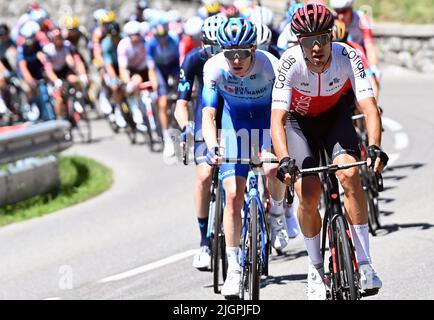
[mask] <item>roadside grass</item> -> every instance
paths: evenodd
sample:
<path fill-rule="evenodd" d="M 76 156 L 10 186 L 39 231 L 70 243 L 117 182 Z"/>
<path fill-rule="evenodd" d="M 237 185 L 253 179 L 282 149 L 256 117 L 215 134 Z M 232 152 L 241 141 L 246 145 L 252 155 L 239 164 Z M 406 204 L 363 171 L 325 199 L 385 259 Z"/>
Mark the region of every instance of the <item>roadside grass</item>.
<path fill-rule="evenodd" d="M 60 190 L 46 194 L 36 196 L 18 203 L 0 208 L 0 226 L 44 215 L 80 203 L 93 197 L 105 191 L 110 188 L 113 182 L 113 178 L 112 171 L 108 168 L 92 159 L 78 156 L 69 156 L 65 157 L 61 156 L 59 159 L 59 170 L 61 185 Z"/>
<path fill-rule="evenodd" d="M 356 0 L 354 6 L 355 9 L 371 7 L 373 15 L 375 20 L 380 21 L 409 23 L 420 24 L 434 24 L 434 0 Z"/>

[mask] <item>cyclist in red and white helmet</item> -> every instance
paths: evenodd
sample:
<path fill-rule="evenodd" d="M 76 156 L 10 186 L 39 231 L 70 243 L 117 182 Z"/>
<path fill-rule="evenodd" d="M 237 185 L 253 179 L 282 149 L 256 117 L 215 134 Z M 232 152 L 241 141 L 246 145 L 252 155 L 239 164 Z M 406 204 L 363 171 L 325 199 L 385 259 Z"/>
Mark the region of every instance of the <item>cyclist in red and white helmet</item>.
<path fill-rule="evenodd" d="M 274 148 L 280 161 L 279 170 L 279 179 L 285 183 L 290 184 L 292 174 L 298 170 L 297 166 L 304 168 L 318 167 L 318 145 L 324 141 L 326 151 L 334 164 L 353 163 L 359 160 L 361 156 L 358 140 L 352 121 L 349 106 L 356 97 L 361 112 L 365 115 L 369 141 L 368 154 L 368 163 L 376 171 L 381 172 L 387 163 L 388 157 L 381 149 L 381 119 L 372 87 L 367 77 L 363 63 L 356 51 L 346 44 L 332 41 L 333 15 L 324 5 L 308 4 L 296 10 L 291 23 L 292 30 L 297 37 L 300 44 L 285 51 L 280 60 L 274 88 L 271 122 L 271 134 Z M 345 192 L 344 201 L 356 252 L 360 275 L 360 288 L 362 292 L 377 293 L 383 284 L 373 268 L 370 252 L 367 201 L 361 183 L 358 169 L 353 168 L 348 170 L 338 171 L 336 174 Z M 321 193 L 321 185 L 319 177 L 315 175 L 308 175 L 296 181 L 295 188 L 299 199 L 298 216 L 309 259 L 308 286 L 307 294 L 309 299 L 326 299 L 326 290 L 324 279 L 324 263 L 320 248 L 321 218 L 317 209 Z M 295 166 L 292 165 L 291 159 L 296 159 Z"/>

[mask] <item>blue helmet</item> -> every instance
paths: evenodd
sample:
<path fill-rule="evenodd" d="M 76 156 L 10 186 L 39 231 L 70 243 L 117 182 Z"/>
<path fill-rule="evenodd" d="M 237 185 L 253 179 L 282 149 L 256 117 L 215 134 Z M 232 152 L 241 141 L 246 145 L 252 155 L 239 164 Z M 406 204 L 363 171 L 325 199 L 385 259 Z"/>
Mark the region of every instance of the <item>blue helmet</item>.
<path fill-rule="evenodd" d="M 298 9 L 303 7 L 303 3 L 295 3 L 291 5 L 290 6 L 287 11 L 286 16 L 288 22 L 291 22 L 293 16 Z"/>
<path fill-rule="evenodd" d="M 256 26 L 250 21 L 243 18 L 231 18 L 222 24 L 219 28 L 217 32 L 217 38 L 218 44 L 222 47 L 252 46 L 256 44 L 257 40 L 257 35 Z"/>

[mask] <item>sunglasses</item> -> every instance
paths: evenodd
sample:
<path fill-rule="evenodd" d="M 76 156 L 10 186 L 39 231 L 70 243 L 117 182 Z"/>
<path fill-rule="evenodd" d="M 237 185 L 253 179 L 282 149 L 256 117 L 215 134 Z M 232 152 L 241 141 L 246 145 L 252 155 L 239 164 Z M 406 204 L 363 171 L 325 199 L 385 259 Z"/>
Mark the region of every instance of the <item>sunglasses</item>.
<path fill-rule="evenodd" d="M 322 34 L 313 36 L 305 37 L 300 37 L 299 40 L 301 45 L 306 48 L 311 48 L 315 46 L 316 44 L 322 47 L 323 46 L 327 44 L 331 41 L 331 38 L 329 33 L 325 33 L 327 34 Z"/>
<path fill-rule="evenodd" d="M 238 59 L 242 60 L 247 58 L 251 56 L 252 54 L 252 49 L 224 49 L 223 52 L 224 56 L 229 60 L 233 60 Z"/>

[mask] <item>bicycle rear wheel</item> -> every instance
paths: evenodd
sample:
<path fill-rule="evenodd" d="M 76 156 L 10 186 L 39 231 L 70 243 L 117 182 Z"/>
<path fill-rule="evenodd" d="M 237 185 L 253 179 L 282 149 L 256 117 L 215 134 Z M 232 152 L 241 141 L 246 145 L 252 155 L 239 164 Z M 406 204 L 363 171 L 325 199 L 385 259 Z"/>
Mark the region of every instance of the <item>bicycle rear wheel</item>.
<path fill-rule="evenodd" d="M 334 258 L 336 268 L 333 272 L 334 284 L 333 283 L 334 293 L 334 297 L 339 300 L 356 300 L 359 298 L 358 281 L 358 275 L 355 266 L 355 259 L 354 250 L 350 241 L 349 231 L 344 216 L 338 216 L 335 220 L 334 225 L 336 238 L 334 250 L 335 254 Z"/>

